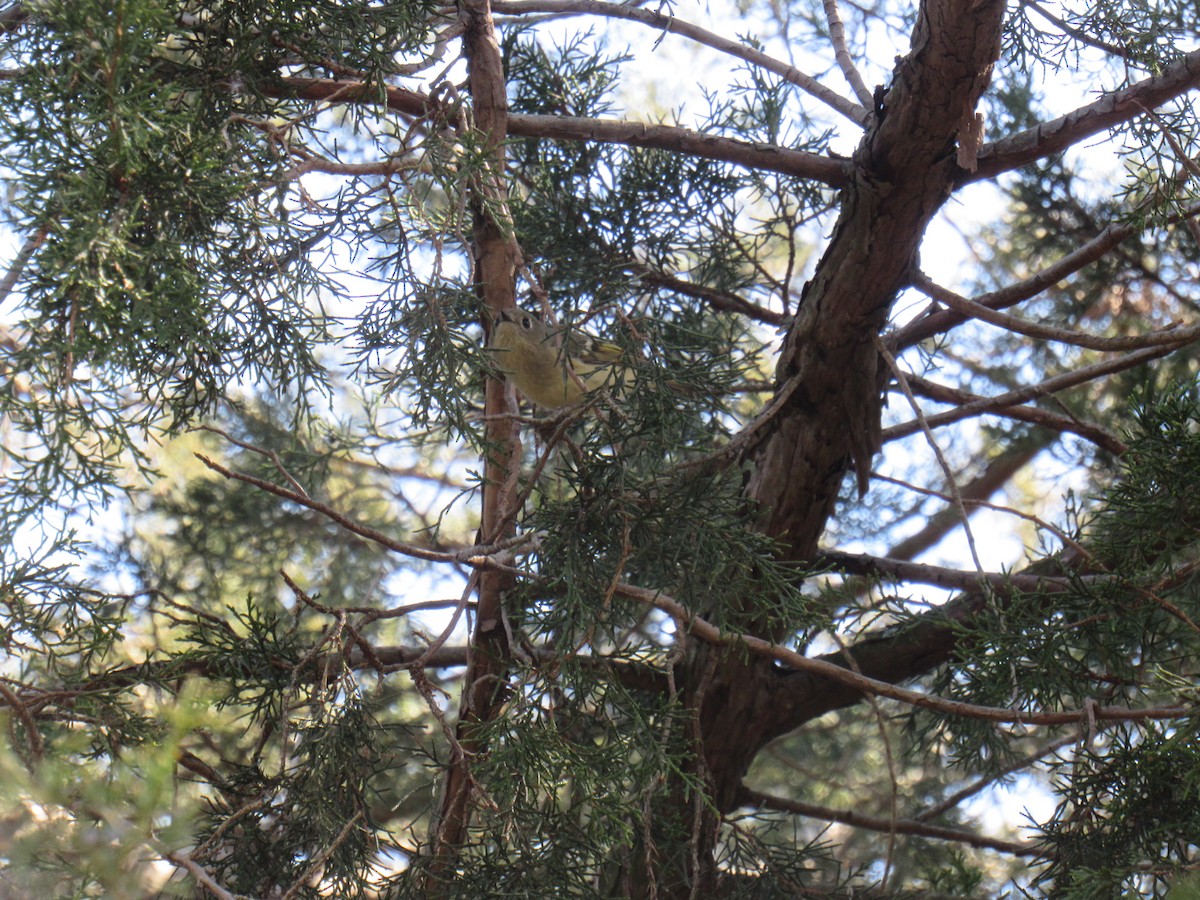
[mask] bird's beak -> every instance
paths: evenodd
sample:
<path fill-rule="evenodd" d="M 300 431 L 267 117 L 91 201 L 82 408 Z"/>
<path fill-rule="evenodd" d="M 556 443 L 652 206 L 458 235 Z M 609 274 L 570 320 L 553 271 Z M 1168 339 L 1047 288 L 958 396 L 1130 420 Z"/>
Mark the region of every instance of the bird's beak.
<path fill-rule="evenodd" d="M 511 322 L 515 321 L 512 316 L 509 310 L 504 309 L 497 312 L 497 321 L 507 322 Z"/>

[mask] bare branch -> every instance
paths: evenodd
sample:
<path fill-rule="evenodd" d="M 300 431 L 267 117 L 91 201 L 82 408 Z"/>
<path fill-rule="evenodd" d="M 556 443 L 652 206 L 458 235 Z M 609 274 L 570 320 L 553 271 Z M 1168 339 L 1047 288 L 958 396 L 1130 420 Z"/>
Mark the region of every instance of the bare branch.
<path fill-rule="evenodd" d="M 916 272 L 911 283 L 933 299 L 949 307 L 965 317 L 977 319 L 1018 334 L 1105 352 L 1116 352 L 1186 342 L 1200 338 L 1200 325 L 1180 329 L 1174 323 L 1167 328 L 1143 334 L 1120 337 L 1103 337 L 1033 322 L 995 310 L 986 305 L 968 299 L 934 282 L 922 272 Z"/>
<path fill-rule="evenodd" d="M 1145 79 L 1122 90 L 1110 92 L 1094 102 L 1036 127 L 985 145 L 979 152 L 977 171 L 962 176 L 960 184 L 993 178 L 997 175 L 1060 152 L 1092 136 L 1142 115 L 1144 109 L 1153 109 L 1200 85 L 1200 50 L 1194 50 L 1164 68 L 1162 74 Z"/>
<path fill-rule="evenodd" d="M 48 230 L 47 226 L 42 226 L 36 233 L 27 238 L 17 253 L 8 269 L 0 280 L 0 305 L 5 301 L 22 276 L 25 267 L 47 236 Z"/>
<path fill-rule="evenodd" d="M 1112 249 L 1136 233 L 1136 229 L 1126 225 L 1110 225 L 1088 243 L 1024 280 L 996 291 L 980 296 L 974 303 L 993 309 L 1007 308 L 1034 296 L 1105 256 Z M 893 334 L 888 341 L 889 345 L 900 349 L 910 346 L 949 329 L 967 320 L 963 314 L 949 310 L 938 310 L 920 318 Z"/>
<path fill-rule="evenodd" d="M 1058 725 L 1087 722 L 1092 718 L 1098 721 L 1139 721 L 1189 718 L 1198 714 L 1198 708 L 1193 706 L 1153 707 L 1138 709 L 1093 705 L 1083 709 L 1043 712 L 985 706 L 951 700 L 937 695 L 913 690 L 853 672 L 848 668 L 823 658 L 810 658 L 755 635 L 723 632 L 714 625 L 692 614 L 683 604 L 660 592 L 624 584 L 617 586 L 617 594 L 655 607 L 675 617 L 683 617 L 689 624 L 688 634 L 706 643 L 744 649 L 754 654 L 780 663 L 787 668 L 840 684 L 860 693 L 886 697 L 916 708 L 929 709 L 945 714 L 999 723 L 1027 725 Z M 829 655 L 835 659 L 839 653 Z"/>
<path fill-rule="evenodd" d="M 769 171 L 815 180 L 833 187 L 841 187 L 847 181 L 847 163 L 842 160 L 768 144 L 754 143 L 702 133 L 675 126 L 561 116 L 514 114 L 510 116 L 510 135 L 621 144 L 627 146 L 659 149 L 737 164 L 751 169 Z"/>
<path fill-rule="evenodd" d="M 1039 852 L 1035 844 L 1011 842 L 979 835 L 964 830 L 926 824 L 915 819 L 896 819 L 871 816 L 851 810 L 839 810 L 763 793 L 743 786 L 738 799 L 741 805 L 769 808 L 823 820 L 837 822 L 859 828 L 887 833 L 891 832 L 944 840 L 1021 856 L 1036 856 Z"/>
<path fill-rule="evenodd" d="M 209 468 L 227 478 L 245 483 L 308 508 L 325 516 L 348 530 L 389 550 L 431 562 L 465 562 L 468 556 L 479 556 L 471 551 L 479 548 L 451 553 L 435 551 L 396 540 L 377 530 L 356 522 L 327 504 L 312 499 L 306 495 L 280 486 L 266 480 L 233 471 L 200 453 L 195 453 L 196 457 Z"/>
<path fill-rule="evenodd" d="M 1115 435 L 1097 424 L 1058 414 L 1036 407 L 1016 405 L 990 410 L 991 414 L 1025 422 L 1062 433 L 1071 433 L 1090 441 L 1116 456 L 1122 456 L 1127 449 L 1125 444 Z M 937 401 L 961 406 L 988 402 L 988 398 L 963 390 L 950 387 L 910 374 L 908 378 L 910 385 L 916 393 Z"/>
<path fill-rule="evenodd" d="M 1018 517 L 1035 525 L 1038 529 L 1053 534 L 1065 547 L 1069 547 L 1083 558 L 1093 561 L 1090 553 L 1072 537 L 1056 525 L 1037 516 L 1002 504 L 991 503 L 983 499 L 964 498 L 964 503 L 971 508 L 991 510 Z M 927 496 L 936 498 L 949 503 L 951 498 L 945 494 L 888 476 L 875 474 L 874 477 Z M 994 483 L 997 475 L 1009 476 L 1010 461 L 1001 456 L 995 467 L 998 471 L 994 475 L 991 468 L 977 481 Z M 908 541 L 901 541 L 888 554 L 889 558 L 911 560 L 915 553 L 909 550 Z M 1024 450 L 1009 452 L 1015 461 L 1029 461 L 1041 451 L 1042 447 L 1031 447 Z M 937 519 L 940 514 L 935 514 L 931 519 Z M 926 542 L 927 547 L 934 542 Z M 981 490 L 978 494 L 985 496 Z"/>
<path fill-rule="evenodd" d="M 679 34 L 707 46 L 770 71 L 803 90 L 860 126 L 865 126 L 869 116 L 870 93 L 866 105 L 855 104 L 784 61 L 778 60 L 750 46 L 734 41 L 673 16 L 631 5 L 602 2 L 598 0 L 498 0 L 491 5 L 494 12 L 505 14 L 554 13 L 591 14 L 639 22 L 666 33 Z"/>
<path fill-rule="evenodd" d="M 786 322 L 787 316 L 752 303 L 736 295 L 684 280 L 667 274 L 641 263 L 632 263 L 627 267 L 637 275 L 642 282 L 653 286 L 666 288 L 676 293 L 702 300 L 717 310 L 739 313 L 753 320 L 779 327 Z"/>
<path fill-rule="evenodd" d="M 836 0 L 823 0 L 823 6 L 829 28 L 830 39 L 835 51 L 835 59 L 847 81 L 864 109 L 872 109 L 874 102 L 872 93 L 867 87 L 849 54 L 845 35 L 845 31 Z"/>
<path fill-rule="evenodd" d="M 760 170 L 811 179 L 836 188 L 846 183 L 848 169 L 846 161 L 778 146 L 720 137 L 670 125 L 649 125 L 643 122 L 583 118 L 565 115 L 523 115 L 514 113 L 508 116 L 508 133 L 518 137 L 566 140 L 591 140 L 603 144 L 619 144 L 677 152 Z M 324 78 L 282 78 L 275 95 L 337 103 L 371 102 L 377 95 L 377 86 Z M 403 88 L 385 88 L 388 109 L 414 116 L 425 116 L 435 113 L 431 98 Z"/>
<path fill-rule="evenodd" d="M 1030 592 L 1059 593 L 1070 589 L 1072 581 L 1064 577 L 1011 573 L 968 571 L 914 562 L 907 560 L 830 550 L 822 553 L 814 562 L 819 565 L 830 565 L 848 574 L 930 585 L 953 590 L 969 591 L 978 590 L 983 584 L 995 593 L 1007 594 L 1014 590 Z"/>
<path fill-rule="evenodd" d="M 514 136 L 597 142 L 666 150 L 727 162 L 745 167 L 815 180 L 836 188 L 846 183 L 848 162 L 813 153 L 705 134 L 681 127 L 624 121 L 548 115 L 510 114 L 507 118 L 509 134 Z M 279 80 L 280 90 L 263 89 L 273 96 L 315 100 L 336 103 L 371 102 L 377 98 L 378 87 L 364 83 L 312 78 L 288 77 Z M 430 97 L 403 88 L 389 87 L 385 91 L 387 108 L 422 118 L 435 113 Z"/>
<path fill-rule="evenodd" d="M 1198 339 L 1200 335 L 1190 337 L 1177 344 L 1152 347 L 1056 376 L 1035 385 L 1004 393 L 995 397 L 965 404 L 957 409 L 925 417 L 928 426 L 939 426 L 949 424 L 983 413 L 1001 410 L 1081 384 L 1102 376 L 1129 369 L 1148 361 L 1164 356 Z M 887 441 L 912 434 L 921 429 L 922 425 L 914 420 L 883 430 L 883 441 Z"/>

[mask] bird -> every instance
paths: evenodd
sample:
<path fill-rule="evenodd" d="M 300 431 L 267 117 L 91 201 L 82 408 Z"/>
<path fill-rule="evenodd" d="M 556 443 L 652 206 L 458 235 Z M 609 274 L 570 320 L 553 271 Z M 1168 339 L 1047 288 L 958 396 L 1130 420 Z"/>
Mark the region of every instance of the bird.
<path fill-rule="evenodd" d="M 573 328 L 550 329 L 537 314 L 518 307 L 498 312 L 489 347 L 498 367 L 515 385 L 522 395 L 538 406 L 548 409 L 558 409 L 579 403 L 588 392 L 598 389 L 611 381 L 618 385 L 624 383 L 624 372 L 615 370 L 625 353 L 620 346 Z"/>

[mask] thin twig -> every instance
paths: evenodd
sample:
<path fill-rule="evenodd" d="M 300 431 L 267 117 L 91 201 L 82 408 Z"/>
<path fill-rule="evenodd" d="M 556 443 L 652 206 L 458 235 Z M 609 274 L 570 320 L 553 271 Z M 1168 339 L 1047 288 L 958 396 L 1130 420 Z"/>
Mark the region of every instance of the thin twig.
<path fill-rule="evenodd" d="M 269 459 L 288 482 L 298 493 L 307 498 L 309 494 L 292 475 L 285 468 L 276 451 L 266 449 L 250 443 L 239 440 L 220 428 L 208 425 L 199 425 L 194 430 L 205 431 L 219 435 L 234 445 L 246 450 L 263 456 Z"/>
<path fill-rule="evenodd" d="M 771 795 L 743 787 L 740 793 L 740 803 L 757 807 L 765 807 L 840 823 L 869 830 L 887 832 L 894 829 L 895 833 L 909 834 L 960 843 L 1020 856 L 1036 856 L 1039 851 L 1035 845 L 990 838 L 958 829 L 930 825 L 910 819 L 890 820 L 868 815 L 855 811 L 834 809 Z"/>
<path fill-rule="evenodd" d="M 1078 734 L 1071 734 L 1052 741 L 1025 757 L 979 779 L 935 804 L 911 816 L 913 822 L 925 822 L 938 816 L 957 806 L 970 797 L 980 792 L 999 779 L 1029 767 L 1043 757 L 1079 740 Z"/>
<path fill-rule="evenodd" d="M 1035 385 L 1007 392 L 998 396 L 963 405 L 957 409 L 924 417 L 926 422 L 912 421 L 882 430 L 882 438 L 884 442 L 912 434 L 924 427 L 934 427 L 949 424 L 987 412 L 1005 409 L 1038 397 L 1047 396 L 1105 375 L 1125 370 L 1168 354 L 1198 339 L 1193 337 L 1178 344 L 1151 347 L 1055 376 Z"/>
<path fill-rule="evenodd" d="M 163 858 L 176 866 L 184 869 L 204 888 L 220 900 L 243 900 L 240 896 L 229 892 L 223 888 L 200 866 L 184 853 L 167 852 L 163 854 Z"/>
<path fill-rule="evenodd" d="M 679 34 L 707 46 L 770 71 L 804 91 L 860 126 L 866 125 L 870 104 L 861 105 L 851 102 L 788 63 L 774 58 L 753 47 L 735 41 L 670 15 L 625 4 L 608 3 L 597 0 L 496 0 L 491 7 L 494 12 L 514 15 L 532 13 L 571 13 L 590 14 L 635 21 L 667 33 Z"/>
<path fill-rule="evenodd" d="M 978 572 L 983 573 L 983 567 L 977 551 L 973 532 L 970 525 L 970 519 L 958 488 L 955 477 L 936 440 L 920 406 L 914 396 L 904 373 L 880 336 L 876 335 L 875 339 L 877 350 L 888 365 L 915 414 L 918 422 L 945 476 L 954 503 L 958 510 L 971 555 Z"/>
<path fill-rule="evenodd" d="M 1200 338 L 1200 325 L 1180 329 L 1177 324 L 1145 334 L 1120 337 L 1104 337 L 1077 332 L 1069 329 L 1035 323 L 991 308 L 962 296 L 934 282 L 924 273 L 918 272 L 913 275 L 912 285 L 934 299 L 968 318 L 974 318 L 1023 336 L 1044 339 L 1104 352 L 1119 352 L 1157 346 L 1170 345 Z"/>

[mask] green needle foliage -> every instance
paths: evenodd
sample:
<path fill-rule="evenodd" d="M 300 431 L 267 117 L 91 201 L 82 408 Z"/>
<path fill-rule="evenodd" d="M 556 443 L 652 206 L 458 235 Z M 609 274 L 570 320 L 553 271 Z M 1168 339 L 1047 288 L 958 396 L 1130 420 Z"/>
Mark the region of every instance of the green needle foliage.
<path fill-rule="evenodd" d="M 1200 395 L 1197 366 L 1197 27 L 1194 3 L 1129 0 L 1105 4 L 742 2 L 704 8 L 531 0 L 363 3 L 346 0 L 27 0 L 0 9 L 0 247 L 0 720 L 0 896 L 242 898 L 1191 896 L 1200 849 L 1198 774 Z M 572 409 L 538 410 L 518 394 L 487 344 L 498 313 L 515 304 L 619 347 L 612 379 Z"/>

